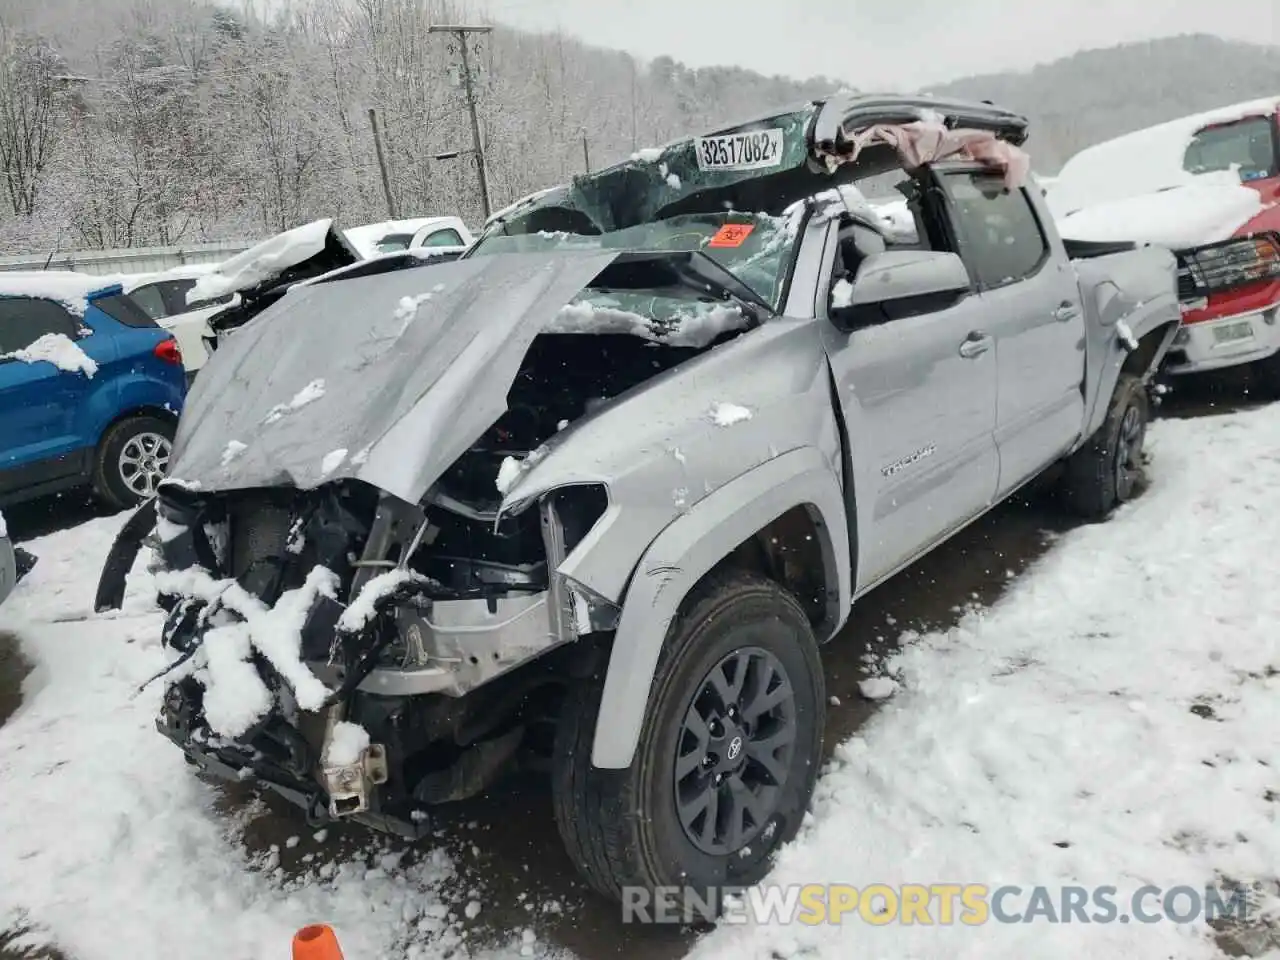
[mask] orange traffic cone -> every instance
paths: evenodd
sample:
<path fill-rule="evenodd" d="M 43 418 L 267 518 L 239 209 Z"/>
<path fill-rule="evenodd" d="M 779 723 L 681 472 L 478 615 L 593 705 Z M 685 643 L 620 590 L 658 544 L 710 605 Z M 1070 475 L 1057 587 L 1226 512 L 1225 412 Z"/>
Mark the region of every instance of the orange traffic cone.
<path fill-rule="evenodd" d="M 345 960 L 333 929 L 328 924 L 317 924 L 304 927 L 297 931 L 293 939 L 292 950 L 292 960 Z"/>

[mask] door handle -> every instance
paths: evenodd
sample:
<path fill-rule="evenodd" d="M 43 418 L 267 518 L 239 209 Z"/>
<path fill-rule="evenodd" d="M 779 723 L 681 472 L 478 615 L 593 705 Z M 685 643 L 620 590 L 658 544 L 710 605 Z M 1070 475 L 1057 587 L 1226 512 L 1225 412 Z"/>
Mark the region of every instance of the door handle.
<path fill-rule="evenodd" d="M 1054 318 L 1060 322 L 1066 322 L 1077 318 L 1080 314 L 1079 308 L 1070 301 L 1063 301 L 1054 312 Z"/>
<path fill-rule="evenodd" d="M 985 353 L 990 349 L 993 340 L 987 335 L 980 332 L 973 332 L 960 344 L 959 351 L 960 356 L 966 359 L 974 359 Z"/>

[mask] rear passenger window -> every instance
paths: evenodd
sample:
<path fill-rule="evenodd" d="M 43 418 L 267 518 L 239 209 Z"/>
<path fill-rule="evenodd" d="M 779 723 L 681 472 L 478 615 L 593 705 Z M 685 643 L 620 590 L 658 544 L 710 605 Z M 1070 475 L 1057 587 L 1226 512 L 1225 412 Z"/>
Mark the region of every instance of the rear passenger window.
<path fill-rule="evenodd" d="M 444 229 L 433 233 L 425 238 L 423 245 L 427 247 L 452 246 L 462 246 L 463 242 L 458 232 L 452 229 Z"/>
<path fill-rule="evenodd" d="M 124 294 L 116 294 L 93 299 L 92 305 L 119 323 L 132 327 L 153 327 L 157 326 L 151 316 L 137 303 L 136 299 Z"/>
<path fill-rule="evenodd" d="M 62 334 L 72 339 L 76 338 L 79 325 L 65 308 L 51 300 L 21 297 L 9 298 L 0 298 L 0 354 L 5 354 L 26 348 L 45 334 Z"/>
<path fill-rule="evenodd" d="M 135 288 L 129 295 L 138 306 L 152 319 L 158 319 L 167 316 L 167 310 L 160 284 L 156 283 Z"/>
<path fill-rule="evenodd" d="M 1001 178 L 986 174 L 967 172 L 944 175 L 942 180 L 951 201 L 951 210 L 960 241 L 960 253 L 982 288 L 991 289 L 1015 283 L 1036 273 L 1048 257 L 1048 244 L 1032 207 L 1023 189 L 1006 189 Z"/>

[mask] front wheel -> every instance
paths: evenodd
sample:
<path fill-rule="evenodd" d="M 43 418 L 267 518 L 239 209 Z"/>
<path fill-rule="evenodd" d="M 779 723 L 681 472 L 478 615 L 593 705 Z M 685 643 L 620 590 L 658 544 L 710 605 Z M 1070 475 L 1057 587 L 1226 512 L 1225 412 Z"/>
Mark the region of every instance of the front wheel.
<path fill-rule="evenodd" d="M 816 640 L 807 617 L 794 598 L 775 583 L 753 574 L 737 573 L 715 578 L 702 588 L 670 630 L 658 664 L 635 756 L 629 768 L 616 771 L 593 768 L 591 754 L 596 725 L 609 719 L 599 715 L 604 669 L 569 693 L 557 732 L 552 787 L 558 824 L 567 849 L 593 888 L 618 901 L 626 888 L 681 887 L 714 910 L 726 887 L 750 886 L 764 878 L 779 847 L 796 836 L 813 791 L 820 762 L 825 711 L 824 686 Z"/>
<path fill-rule="evenodd" d="M 1104 520 L 1118 505 L 1135 497 L 1142 474 L 1142 459 L 1150 408 L 1146 385 L 1140 377 L 1130 374 L 1121 374 L 1114 390 L 1107 416 L 1102 425 L 1082 448 L 1068 458 L 1062 485 L 1063 497 L 1072 511 L 1088 520 Z"/>
<path fill-rule="evenodd" d="M 100 498 L 116 509 L 130 509 L 152 498 L 167 473 L 175 430 L 171 422 L 154 416 L 140 415 L 123 420 L 110 427 L 101 440 L 96 453 L 93 480 L 94 490 Z"/>

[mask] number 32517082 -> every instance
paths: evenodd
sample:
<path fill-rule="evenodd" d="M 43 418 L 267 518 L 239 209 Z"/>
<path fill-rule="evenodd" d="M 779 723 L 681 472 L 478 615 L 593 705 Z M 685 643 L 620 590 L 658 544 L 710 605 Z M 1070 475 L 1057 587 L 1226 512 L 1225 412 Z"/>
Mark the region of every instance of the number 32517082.
<path fill-rule="evenodd" d="M 766 168 L 780 165 L 782 156 L 783 132 L 780 128 L 699 138 L 696 144 L 697 160 L 701 170 L 744 170 Z"/>

